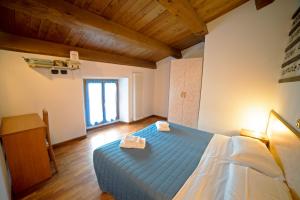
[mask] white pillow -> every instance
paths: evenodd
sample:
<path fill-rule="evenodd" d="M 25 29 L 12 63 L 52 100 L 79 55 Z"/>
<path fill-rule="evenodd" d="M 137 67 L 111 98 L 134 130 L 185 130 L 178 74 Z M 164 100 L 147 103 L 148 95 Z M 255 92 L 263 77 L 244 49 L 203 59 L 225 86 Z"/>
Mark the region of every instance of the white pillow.
<path fill-rule="evenodd" d="M 243 166 L 250 167 L 268 176 L 282 180 L 284 180 L 284 177 L 282 172 L 280 168 L 277 164 L 269 151 L 265 145 L 265 144 L 260 141 L 256 139 L 251 138 L 242 136 L 233 136 L 231 140 L 232 140 L 233 147 L 233 151 L 230 157 L 231 161 L 235 163 Z"/>

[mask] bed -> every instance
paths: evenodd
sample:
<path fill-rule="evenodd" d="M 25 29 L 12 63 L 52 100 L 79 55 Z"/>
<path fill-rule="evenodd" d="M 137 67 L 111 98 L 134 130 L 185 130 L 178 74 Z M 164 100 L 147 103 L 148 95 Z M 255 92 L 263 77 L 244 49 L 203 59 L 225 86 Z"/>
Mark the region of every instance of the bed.
<path fill-rule="evenodd" d="M 95 171 L 99 185 L 102 191 L 112 194 L 115 199 L 126 199 L 130 200 L 141 199 L 173 200 L 210 199 L 298 199 L 300 192 L 299 184 L 300 179 L 294 177 L 300 177 L 299 170 L 300 139 L 284 123 L 285 131 L 276 131 L 272 129 L 272 117 L 278 118 L 272 110 L 268 127 L 268 133 L 270 137 L 270 151 L 259 141 L 244 141 L 246 139 L 236 137 L 234 140 L 230 137 L 205 132 L 175 124 L 170 123 L 171 132 L 159 132 L 153 124 L 133 134 L 147 139 L 146 149 L 142 150 L 136 149 L 121 149 L 118 141 L 105 145 L 95 150 L 93 155 Z M 293 146 L 288 151 L 281 146 L 286 145 L 286 139 Z M 239 156 L 245 160 L 234 160 L 232 155 L 237 151 Z M 282 145 L 282 139 L 278 139 L 281 132 L 284 132 L 285 141 Z M 293 159 L 286 159 L 287 154 L 293 154 Z M 261 148 L 264 150 L 256 152 L 257 148 Z M 269 165 L 266 165 L 265 159 L 269 161 Z M 238 149 L 236 144 L 235 140 L 238 141 Z M 261 151 L 266 151 L 264 156 Z M 252 163 L 248 164 L 250 159 Z"/>
<path fill-rule="evenodd" d="M 206 147 L 212 138 L 212 134 L 170 123 L 171 132 L 157 132 L 155 123 L 133 134 L 139 136 L 146 138 L 147 144 L 145 150 L 133 149 L 124 149 L 119 147 L 119 140 L 99 148 L 94 151 L 94 164 L 96 173 L 101 190 L 112 194 L 117 199 L 170 199 L 174 196 L 197 166 Z"/>

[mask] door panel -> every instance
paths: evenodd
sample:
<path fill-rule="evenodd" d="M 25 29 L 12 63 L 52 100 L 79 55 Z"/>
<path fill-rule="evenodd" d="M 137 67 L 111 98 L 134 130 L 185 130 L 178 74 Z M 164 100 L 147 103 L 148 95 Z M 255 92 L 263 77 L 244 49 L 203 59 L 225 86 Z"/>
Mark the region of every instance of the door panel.
<path fill-rule="evenodd" d="M 96 125 L 102 122 L 103 120 L 102 98 L 102 83 L 88 83 L 87 86 L 89 98 L 88 97 L 89 105 L 89 121 L 92 126 Z"/>
<path fill-rule="evenodd" d="M 193 59 L 185 59 L 186 61 L 187 67 L 185 73 L 185 83 L 184 87 L 185 97 L 183 102 L 182 123 L 182 124 L 190 127 L 197 128 L 198 124 L 199 107 L 200 103 L 201 86 L 202 72 L 202 59 L 200 58 L 197 58 Z"/>
<path fill-rule="evenodd" d="M 143 74 L 141 73 L 133 73 L 133 121 L 136 121 L 141 119 L 144 117 L 143 112 Z"/>
<path fill-rule="evenodd" d="M 168 121 L 176 123 L 181 124 L 182 118 L 183 101 L 182 94 L 184 87 L 185 75 L 185 65 L 183 61 L 181 60 L 173 60 L 171 64 L 170 84 L 169 99 Z"/>

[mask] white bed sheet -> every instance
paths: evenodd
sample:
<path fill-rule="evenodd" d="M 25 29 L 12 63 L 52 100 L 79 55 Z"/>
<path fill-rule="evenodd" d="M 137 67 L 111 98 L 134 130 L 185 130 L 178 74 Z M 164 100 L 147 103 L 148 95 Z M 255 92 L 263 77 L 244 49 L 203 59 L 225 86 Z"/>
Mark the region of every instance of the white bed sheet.
<path fill-rule="evenodd" d="M 291 199 L 288 188 L 284 183 L 257 172 L 250 168 L 231 163 L 229 158 L 232 151 L 232 145 L 230 137 L 221 135 L 214 135 L 206 149 L 196 169 L 172 200 L 202 200 L 200 199 L 209 200 L 217 200 L 221 199 L 228 200 L 240 200 L 253 199 L 257 200 L 264 199 L 276 199 L 289 200 Z M 257 184 L 257 180 L 259 180 L 260 184 Z"/>
<path fill-rule="evenodd" d="M 248 167 L 240 166 L 241 165 L 230 164 L 229 169 L 229 178 L 227 182 L 224 196 L 224 200 L 247 200 L 245 199 L 254 200 L 290 200 L 292 199 L 287 186 L 285 183 L 278 179 L 275 179 L 258 172 Z"/>

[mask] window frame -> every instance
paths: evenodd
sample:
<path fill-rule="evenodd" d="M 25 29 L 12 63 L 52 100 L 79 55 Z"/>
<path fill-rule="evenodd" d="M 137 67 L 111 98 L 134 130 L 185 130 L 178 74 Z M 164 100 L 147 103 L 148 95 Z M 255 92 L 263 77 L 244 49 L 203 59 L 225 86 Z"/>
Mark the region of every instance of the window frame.
<path fill-rule="evenodd" d="M 117 79 L 109 79 L 89 78 L 87 79 L 83 79 L 84 99 L 84 104 L 85 124 L 87 130 L 115 123 L 119 121 L 119 80 Z M 88 97 L 87 98 L 88 94 L 89 96 L 87 86 L 89 82 L 101 83 L 102 91 L 102 103 L 103 117 L 103 121 L 99 123 L 94 125 L 90 125 L 89 122 L 89 117 L 87 111 L 88 109 L 89 111 Z M 111 122 L 104 121 L 106 120 L 105 101 L 105 83 L 116 83 L 116 96 L 117 100 L 116 103 L 116 109 L 117 113 L 116 120 L 115 120 Z"/>

